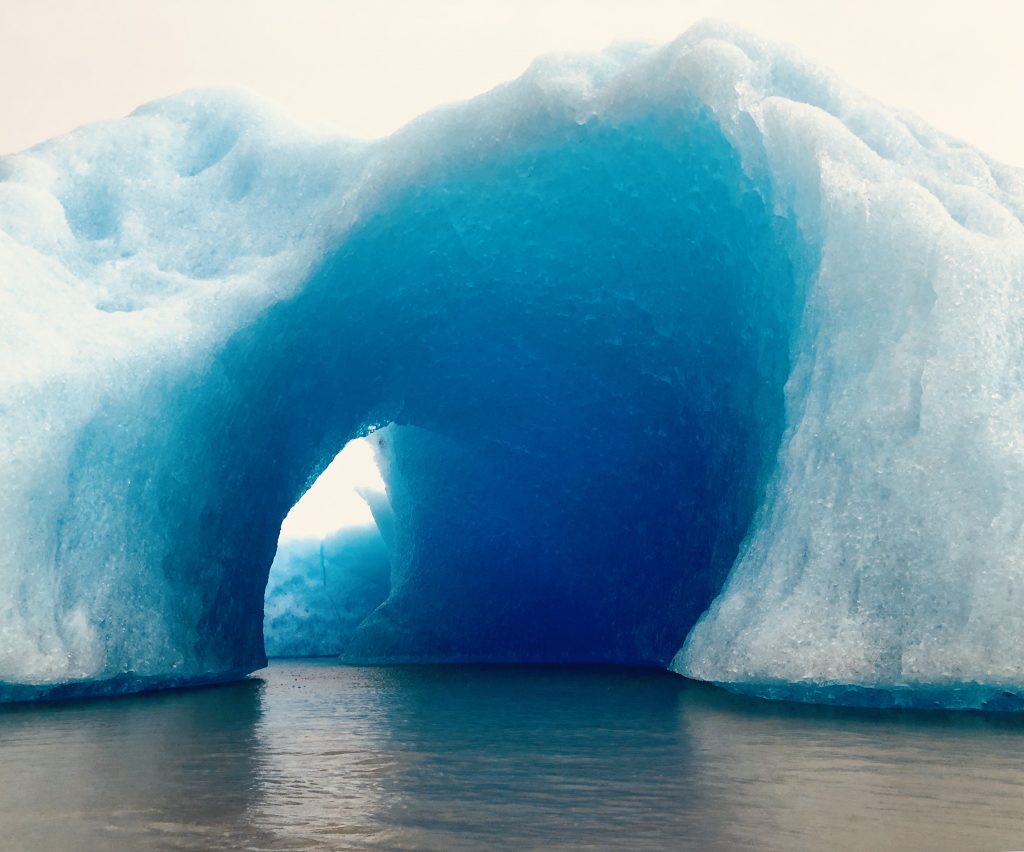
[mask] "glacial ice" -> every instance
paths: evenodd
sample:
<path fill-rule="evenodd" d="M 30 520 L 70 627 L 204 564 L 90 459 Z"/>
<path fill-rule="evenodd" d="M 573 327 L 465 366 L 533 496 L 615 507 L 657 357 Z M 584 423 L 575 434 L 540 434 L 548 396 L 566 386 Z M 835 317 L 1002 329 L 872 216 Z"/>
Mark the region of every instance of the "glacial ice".
<path fill-rule="evenodd" d="M 433 111 L 387 139 L 364 143 L 310 135 L 247 95 L 191 92 L 145 106 L 126 119 L 89 126 L 0 162 L 0 699 L 105 692 L 233 678 L 263 665 L 262 602 L 281 518 L 347 440 L 368 433 L 376 441 L 393 514 L 385 537 L 390 576 L 359 604 L 359 623 L 338 632 L 350 660 L 594 661 L 657 665 L 753 694 L 818 701 L 1002 708 L 1024 696 L 1024 565 L 1019 558 L 1024 527 L 1024 174 L 862 95 L 782 49 L 712 22 L 663 47 L 616 47 L 599 56 L 544 58 L 518 79 L 475 100 Z"/>
<path fill-rule="evenodd" d="M 357 525 L 345 527 L 321 539 L 302 538 L 281 540 L 270 570 L 264 603 L 264 639 L 267 656 L 274 657 L 340 656 L 362 622 L 387 598 L 390 585 L 390 563 L 386 546 L 376 526 Z"/>

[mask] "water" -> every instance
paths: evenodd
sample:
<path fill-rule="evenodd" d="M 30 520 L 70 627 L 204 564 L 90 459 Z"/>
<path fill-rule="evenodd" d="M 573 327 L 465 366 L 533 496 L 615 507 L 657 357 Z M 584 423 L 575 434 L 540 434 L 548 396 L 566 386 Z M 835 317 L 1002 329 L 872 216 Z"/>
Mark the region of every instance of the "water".
<path fill-rule="evenodd" d="M 832 710 L 746 700 L 665 673 L 609 669 L 487 667 L 349 668 L 326 662 L 281 660 L 248 682 L 224 687 L 102 701 L 11 707 L 0 710 L 0 848 L 17 850 L 286 849 L 672 848 L 677 849 L 1024 849 L 1024 721 L 1020 717 Z"/>

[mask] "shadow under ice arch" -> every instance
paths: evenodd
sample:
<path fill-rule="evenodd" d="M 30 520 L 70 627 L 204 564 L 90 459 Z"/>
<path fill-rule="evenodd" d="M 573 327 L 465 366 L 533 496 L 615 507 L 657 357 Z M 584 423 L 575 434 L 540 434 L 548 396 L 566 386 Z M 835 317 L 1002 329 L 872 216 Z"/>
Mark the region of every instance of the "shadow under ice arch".
<path fill-rule="evenodd" d="M 0 679 L 4 698 L 134 689 L 235 677 L 262 665 L 261 600 L 282 517 L 345 441 L 391 422 L 381 456 L 394 514 L 390 594 L 348 643 L 348 659 L 376 661 L 583 661 L 659 665 L 763 695 L 991 707 L 1024 686 L 1024 619 L 1012 604 L 1024 581 L 1014 548 L 1024 517 L 1016 483 L 1024 480 L 1024 398 L 1014 378 L 1024 317 L 1016 294 L 1024 281 L 1024 177 L 904 116 L 898 116 L 784 53 L 712 24 L 664 48 L 540 63 L 519 80 L 470 103 L 430 114 L 389 139 L 370 144 L 311 139 L 235 95 L 182 95 L 4 161 L 0 197 L 6 365 L 0 396 L 7 435 L 0 500 Z"/>

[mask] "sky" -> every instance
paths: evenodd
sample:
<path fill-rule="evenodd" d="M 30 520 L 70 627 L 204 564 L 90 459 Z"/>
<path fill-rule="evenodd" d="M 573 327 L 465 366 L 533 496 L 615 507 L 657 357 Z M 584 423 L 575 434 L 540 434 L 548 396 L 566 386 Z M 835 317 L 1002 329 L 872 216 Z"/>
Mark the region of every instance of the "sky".
<path fill-rule="evenodd" d="M 793 46 L 855 86 L 895 106 L 911 110 L 939 128 L 976 145 L 1005 162 L 1024 166 L 1024 51 L 1018 46 L 1024 27 L 1024 0 L 933 0 L 929 2 L 813 0 L 377 0 L 163 0 L 0 0 L 0 154 L 13 152 L 91 121 L 125 115 L 141 103 L 192 87 L 241 86 L 279 103 L 301 124 L 366 138 L 387 134 L 436 104 L 469 98 L 521 73 L 536 56 L 555 51 L 597 51 L 617 40 L 666 42 L 703 18 L 713 16 Z M 342 524 L 370 522 L 369 512 L 352 489 L 357 484 L 380 484 L 368 445 L 352 444 L 293 511 L 281 530 L 285 537 L 321 535 Z"/>
<path fill-rule="evenodd" d="M 371 445 L 362 438 L 349 442 L 288 514 L 281 525 L 281 539 L 322 538 L 339 527 L 372 524 L 373 518 L 368 506 L 356 492 L 356 487 L 368 487 L 379 491 L 385 488 L 377 467 Z"/>
<path fill-rule="evenodd" d="M 89 121 L 125 115 L 142 102 L 196 86 L 242 86 L 279 103 L 301 123 L 364 137 L 384 135 L 436 104 L 467 98 L 521 73 L 536 55 L 557 51 L 599 50 L 614 40 L 668 41 L 705 16 L 714 16 L 792 45 L 854 85 L 895 106 L 911 110 L 943 130 L 971 142 L 1003 161 L 1024 166 L 1024 110 L 1020 110 L 1024 55 L 1018 44 L 1024 28 L 1024 3 L 1017 0 L 934 0 L 930 2 L 813 0 L 593 0 L 286 0 L 0 0 L 0 153 L 11 153 Z"/>

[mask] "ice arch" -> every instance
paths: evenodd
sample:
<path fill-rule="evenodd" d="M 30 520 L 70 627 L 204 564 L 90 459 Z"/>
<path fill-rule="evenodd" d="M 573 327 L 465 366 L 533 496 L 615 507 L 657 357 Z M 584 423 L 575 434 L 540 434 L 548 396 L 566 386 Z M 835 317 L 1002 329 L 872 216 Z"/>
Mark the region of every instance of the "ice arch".
<path fill-rule="evenodd" d="M 243 617 L 232 606 L 261 592 L 269 542 L 257 542 L 255 530 L 273 531 L 301 488 L 332 448 L 375 423 L 394 422 L 382 451 L 395 519 L 391 596 L 355 638 L 350 657 L 375 660 L 601 660 L 666 664 L 730 567 L 754 506 L 761 476 L 778 440 L 794 286 L 783 233 L 744 180 L 734 153 L 713 124 L 696 112 L 680 121 L 582 124 L 528 151 L 494 152 L 484 165 L 441 170 L 396 193 L 356 227 L 293 296 L 235 334 L 218 354 L 213 381 L 228 394 L 200 388 L 172 404 L 217 465 L 215 506 L 239 506 L 210 541 L 207 527 L 195 532 L 196 584 L 218 542 L 232 557 L 201 633 L 237 650 Z M 614 166 L 633 172 L 621 185 L 591 176 Z M 222 447 L 206 449 L 218 423 L 231 423 Z M 564 174 L 564 145 L 571 145 L 579 175 Z"/>
<path fill-rule="evenodd" d="M 1021 174 L 841 87 L 826 75 L 749 37 L 710 24 L 661 49 L 619 48 L 599 57 L 542 61 L 521 79 L 472 102 L 434 113 L 373 145 L 311 138 L 244 98 L 210 92 L 151 104 L 124 121 L 92 127 L 4 161 L 0 213 L 4 332 L 0 668 L 7 698 L 68 689 L 104 690 L 232 677 L 261 663 L 260 602 L 277 530 L 285 511 L 343 443 L 385 422 L 397 425 L 381 450 L 394 514 L 389 596 L 354 636 L 348 653 L 360 660 L 596 660 L 661 665 L 763 694 L 845 700 L 871 689 L 891 701 L 979 705 L 1021 688 L 1018 546 L 1024 466 L 1019 381 L 1024 185 Z"/>

